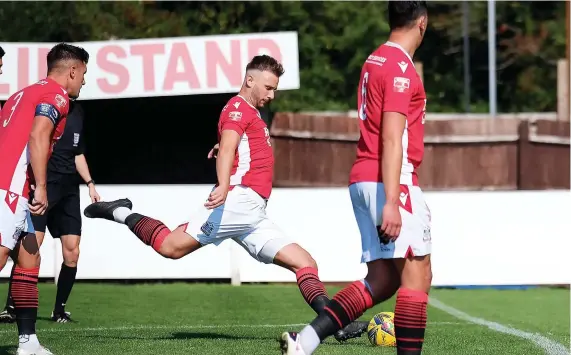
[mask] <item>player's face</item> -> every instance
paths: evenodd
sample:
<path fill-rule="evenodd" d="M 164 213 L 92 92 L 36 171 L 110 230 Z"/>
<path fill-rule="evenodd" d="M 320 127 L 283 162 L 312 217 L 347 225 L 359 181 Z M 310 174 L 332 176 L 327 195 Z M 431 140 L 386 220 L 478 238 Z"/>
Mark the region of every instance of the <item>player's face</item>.
<path fill-rule="evenodd" d="M 69 84 L 68 88 L 68 92 L 69 96 L 73 98 L 77 98 L 83 85 L 85 85 L 85 75 L 87 71 L 87 67 L 85 63 L 80 63 L 70 67 Z"/>
<path fill-rule="evenodd" d="M 253 89 L 257 107 L 264 107 L 268 103 L 273 100 L 278 87 L 279 79 L 276 75 L 268 71 L 264 71 L 259 74 L 255 80 L 255 84 Z"/>

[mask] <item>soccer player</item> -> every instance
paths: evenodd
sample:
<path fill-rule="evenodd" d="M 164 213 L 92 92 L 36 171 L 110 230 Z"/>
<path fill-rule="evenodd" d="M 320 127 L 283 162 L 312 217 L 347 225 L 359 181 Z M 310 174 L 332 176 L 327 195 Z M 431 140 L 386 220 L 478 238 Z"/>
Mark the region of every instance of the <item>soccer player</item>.
<path fill-rule="evenodd" d="M 216 161 L 218 183 L 214 187 L 202 209 L 190 217 L 188 221 L 172 231 L 160 221 L 131 211 L 132 206 L 130 200 L 124 199 L 108 202 L 97 202 L 90 205 L 83 211 L 87 218 L 101 218 L 124 224 L 144 243 L 166 258 L 178 259 L 195 251 L 207 244 L 219 245 L 225 239 L 232 239 L 241 246 L 255 259 L 263 263 L 271 263 L 285 268 L 295 273 L 299 288 L 305 300 L 316 313 L 320 313 L 329 299 L 323 284 L 319 279 L 316 263 L 309 253 L 285 235 L 266 215 L 266 205 L 271 194 L 274 160 L 269 131 L 257 110 L 273 100 L 279 80 L 284 71 L 283 66 L 270 56 L 262 55 L 253 58 L 246 68 L 246 74 L 239 94 L 231 98 L 220 114 L 218 129 L 219 144 Z M 367 322 L 353 322 L 335 335 L 339 341 L 360 336 L 366 330 Z"/>
<path fill-rule="evenodd" d="M 52 154 L 48 162 L 47 180 L 48 209 L 45 214 L 31 217 L 38 242 L 41 247 L 47 226 L 52 237 L 61 239 L 63 261 L 58 280 L 56 298 L 51 318 L 54 322 L 65 323 L 71 321 L 70 314 L 64 310 L 75 281 L 77 266 L 82 223 L 80 205 L 79 186 L 76 171 L 86 183 L 89 188 L 89 194 L 92 202 L 99 201 L 100 197 L 96 190 L 94 181 L 92 180 L 84 153 L 83 127 L 84 113 L 82 107 L 72 99 L 63 134 L 54 145 Z M 13 300 L 9 291 L 4 311 L 0 313 L 0 322 L 12 322 L 16 320 Z M 12 270 L 12 276 L 15 269 L 15 266 Z"/>
<path fill-rule="evenodd" d="M 431 250 L 430 213 L 418 183 L 417 170 L 422 160 L 426 96 L 422 82 L 414 67 L 412 57 L 422 41 L 427 27 L 427 9 L 425 1 L 390 1 L 388 6 L 390 33 L 389 41 L 379 47 L 366 60 L 362 69 L 358 91 L 358 111 L 361 136 L 358 143 L 357 156 L 351 171 L 349 191 L 362 242 L 362 262 L 367 263 L 368 271 L 366 278 L 353 283 L 335 295 L 322 312 L 299 333 L 285 331 L 280 338 L 282 354 L 295 355 L 311 355 L 323 340 L 361 315 L 368 309 L 397 293 L 395 313 L 395 330 L 397 341 L 397 355 L 421 355 L 427 318 L 426 309 L 432 275 L 430 256 Z"/>
<path fill-rule="evenodd" d="M 41 215 L 45 213 L 48 204 L 46 188 L 47 182 L 46 171 L 52 143 L 61 137 L 69 108 L 69 96 L 77 96 L 84 82 L 84 77 L 89 55 L 81 48 L 66 44 L 58 44 L 51 49 L 47 55 L 47 63 L 48 73 L 46 78 L 15 93 L 7 100 L 0 117 L 0 150 L 2 154 L 0 161 L 0 196 L 2 200 L 0 211 L 0 270 L 4 267 L 9 256 L 17 263 L 13 274 L 11 294 L 14 301 L 19 339 L 18 355 L 48 355 L 52 353 L 40 345 L 35 331 L 38 303 L 38 289 L 37 285 L 40 262 L 39 247 L 35 236 L 30 214 Z"/>

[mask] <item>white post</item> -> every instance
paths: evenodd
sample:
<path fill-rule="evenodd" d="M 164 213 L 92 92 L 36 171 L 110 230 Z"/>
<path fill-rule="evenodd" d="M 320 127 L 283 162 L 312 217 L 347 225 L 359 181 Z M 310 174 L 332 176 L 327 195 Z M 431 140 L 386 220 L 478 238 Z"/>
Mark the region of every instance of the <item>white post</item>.
<path fill-rule="evenodd" d="M 241 262 L 240 261 L 241 257 L 239 247 L 235 242 L 230 245 L 230 255 L 231 261 L 230 259 L 231 273 L 231 286 L 241 286 L 240 271 L 240 266 Z"/>
<path fill-rule="evenodd" d="M 497 111 L 497 96 L 496 91 L 497 87 L 496 72 L 496 29 L 495 6 L 495 0 L 488 0 L 488 31 L 489 71 L 489 110 L 491 118 L 495 118 Z"/>

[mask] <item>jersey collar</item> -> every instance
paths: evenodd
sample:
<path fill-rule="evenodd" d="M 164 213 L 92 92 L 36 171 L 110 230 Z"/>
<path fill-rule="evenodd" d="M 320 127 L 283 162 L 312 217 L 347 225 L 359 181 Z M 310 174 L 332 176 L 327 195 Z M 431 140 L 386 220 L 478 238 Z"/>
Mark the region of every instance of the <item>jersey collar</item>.
<path fill-rule="evenodd" d="M 45 80 L 52 83 L 53 84 L 57 85 L 62 91 L 65 95 L 68 95 L 68 92 L 59 84 L 54 80 L 48 77 L 46 77 Z"/>
<path fill-rule="evenodd" d="M 414 63 L 408 52 L 400 45 L 396 43 L 389 41 L 388 40 L 385 44 L 385 45 L 399 49 L 405 54 L 414 67 Z"/>
<path fill-rule="evenodd" d="M 259 110 L 255 107 L 247 100 L 242 96 L 240 94 L 236 95 L 239 97 L 251 107 L 255 109 L 255 110 Z"/>

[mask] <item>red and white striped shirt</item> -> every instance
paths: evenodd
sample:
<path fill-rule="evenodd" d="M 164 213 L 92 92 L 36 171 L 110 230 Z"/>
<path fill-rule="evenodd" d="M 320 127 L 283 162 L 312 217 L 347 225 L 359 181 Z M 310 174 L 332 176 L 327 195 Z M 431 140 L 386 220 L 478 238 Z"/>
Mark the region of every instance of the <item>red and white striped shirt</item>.
<path fill-rule="evenodd" d="M 35 116 L 44 116 L 52 121 L 55 126 L 53 136 L 54 141 L 60 138 L 63 133 L 69 108 L 69 98 L 67 93 L 61 86 L 51 79 L 44 79 L 21 90 L 12 95 L 6 102 L 0 114 L 0 150 L 1 154 L 0 165 L 0 188 L 28 199 L 30 188 L 29 184 L 33 182 L 33 174 L 29 165 L 30 159 L 28 143 Z"/>
<path fill-rule="evenodd" d="M 231 99 L 223 109 L 220 116 L 218 127 L 218 139 L 220 139 L 223 130 L 234 130 L 242 137 L 237 149 L 231 173 L 230 182 L 230 186 L 243 185 L 251 188 L 264 198 L 268 199 L 271 193 L 273 176 L 274 160 L 273 151 L 271 145 L 269 131 L 266 124 L 262 119 L 259 111 L 242 97 L 239 94 Z"/>

